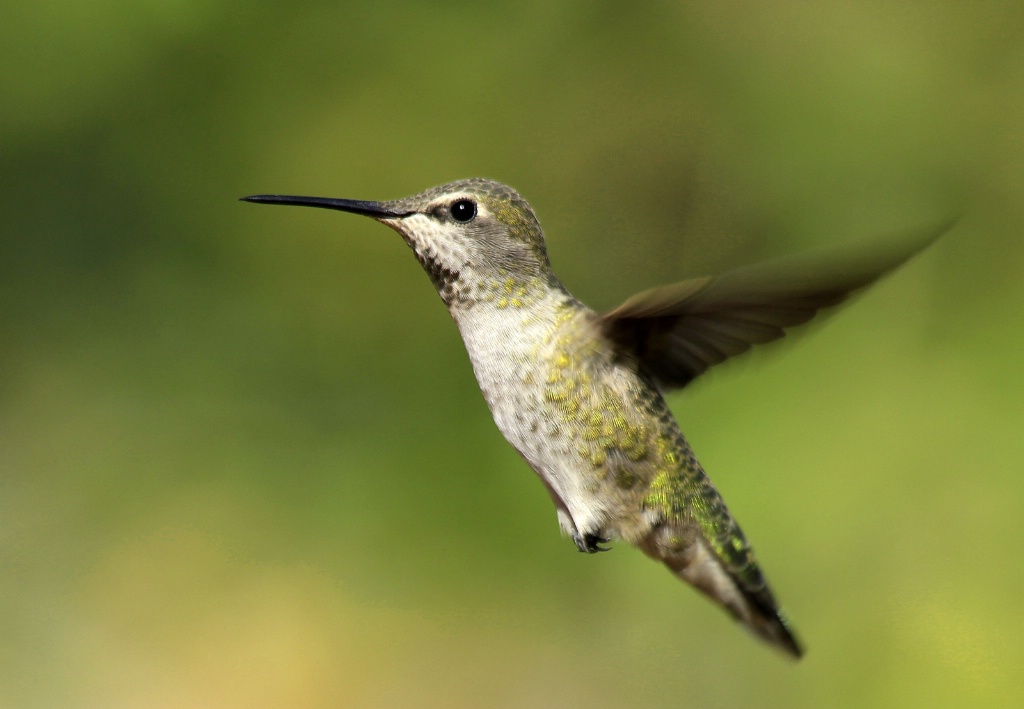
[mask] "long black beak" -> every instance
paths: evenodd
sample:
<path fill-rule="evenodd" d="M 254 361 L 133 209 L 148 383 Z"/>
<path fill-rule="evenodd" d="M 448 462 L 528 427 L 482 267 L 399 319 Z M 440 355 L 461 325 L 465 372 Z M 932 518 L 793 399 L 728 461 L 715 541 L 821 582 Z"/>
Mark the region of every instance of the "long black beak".
<path fill-rule="evenodd" d="M 402 218 L 415 213 L 411 211 L 400 212 L 384 207 L 381 202 L 327 198 L 279 195 L 254 195 L 241 198 L 241 201 L 257 203 L 315 207 L 342 211 L 377 218 Z"/>

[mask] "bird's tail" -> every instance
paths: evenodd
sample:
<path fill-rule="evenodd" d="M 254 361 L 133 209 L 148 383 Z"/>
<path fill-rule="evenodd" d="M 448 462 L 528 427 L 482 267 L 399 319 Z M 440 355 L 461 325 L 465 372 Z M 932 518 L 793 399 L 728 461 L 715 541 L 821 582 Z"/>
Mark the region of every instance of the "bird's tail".
<path fill-rule="evenodd" d="M 732 544 L 721 544 L 718 550 L 700 533 L 694 535 L 694 530 L 685 530 L 673 523 L 663 522 L 657 526 L 637 545 L 647 555 L 664 563 L 675 575 L 693 586 L 724 608 L 757 636 L 795 658 L 802 657 L 803 650 L 780 610 L 738 527 L 733 526 Z"/>

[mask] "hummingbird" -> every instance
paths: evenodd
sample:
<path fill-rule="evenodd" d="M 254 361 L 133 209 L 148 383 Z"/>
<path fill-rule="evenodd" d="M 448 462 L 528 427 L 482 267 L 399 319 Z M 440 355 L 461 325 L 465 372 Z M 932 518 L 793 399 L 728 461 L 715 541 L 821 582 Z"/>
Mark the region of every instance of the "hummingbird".
<path fill-rule="evenodd" d="M 711 599 L 757 636 L 796 659 L 804 650 L 775 598 L 743 532 L 695 456 L 665 400 L 665 393 L 684 387 L 708 369 L 757 345 L 772 341 L 897 267 L 946 229 L 934 230 L 906 245 L 829 258 L 797 258 L 743 268 L 715 277 L 700 277 L 645 291 L 607 312 L 597 313 L 570 294 L 551 269 L 543 231 L 532 207 L 513 188 L 491 180 L 476 178 L 445 184 L 399 200 L 377 201 L 260 194 L 241 199 L 248 202 L 325 208 L 369 217 L 395 230 L 411 248 L 460 331 L 477 380 L 497 427 L 542 481 L 556 508 L 558 523 L 582 553 L 607 551 L 612 540 L 626 540 Z"/>

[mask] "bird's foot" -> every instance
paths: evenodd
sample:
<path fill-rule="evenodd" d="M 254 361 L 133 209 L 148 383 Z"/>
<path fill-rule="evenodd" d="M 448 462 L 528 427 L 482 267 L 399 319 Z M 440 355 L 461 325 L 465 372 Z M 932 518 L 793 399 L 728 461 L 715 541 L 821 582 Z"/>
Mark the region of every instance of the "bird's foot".
<path fill-rule="evenodd" d="M 599 545 L 611 541 L 596 534 L 588 533 L 582 535 L 577 532 L 571 536 L 574 542 L 580 552 L 591 554 L 593 553 L 609 551 L 611 547 L 603 547 Z"/>

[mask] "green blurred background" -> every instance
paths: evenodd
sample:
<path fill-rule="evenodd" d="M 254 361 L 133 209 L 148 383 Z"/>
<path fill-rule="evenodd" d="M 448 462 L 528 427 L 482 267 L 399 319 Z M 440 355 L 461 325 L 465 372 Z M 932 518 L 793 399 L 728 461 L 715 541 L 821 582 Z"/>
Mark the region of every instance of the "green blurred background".
<path fill-rule="evenodd" d="M 1024 8 L 1018 3 L 817 3 L 413 2 L 289 3 L 201 0 L 53 2 L 6 2 L 0 36 L 0 707 L 404 707 L 1011 706 L 1022 700 L 1024 437 Z M 724 614 L 627 546 L 589 558 L 560 536 L 548 495 L 491 423 L 454 326 L 406 247 L 390 230 L 346 214 L 256 207 L 235 200 L 260 191 L 388 200 L 474 174 L 513 183 L 535 206 L 547 230 L 552 261 L 572 291 L 602 309 L 642 288 L 793 251 L 869 238 L 963 214 L 961 223 L 923 256 L 800 340 L 723 368 L 670 400 L 689 438 L 750 537 L 809 654 L 795 666 L 743 633 Z"/>

